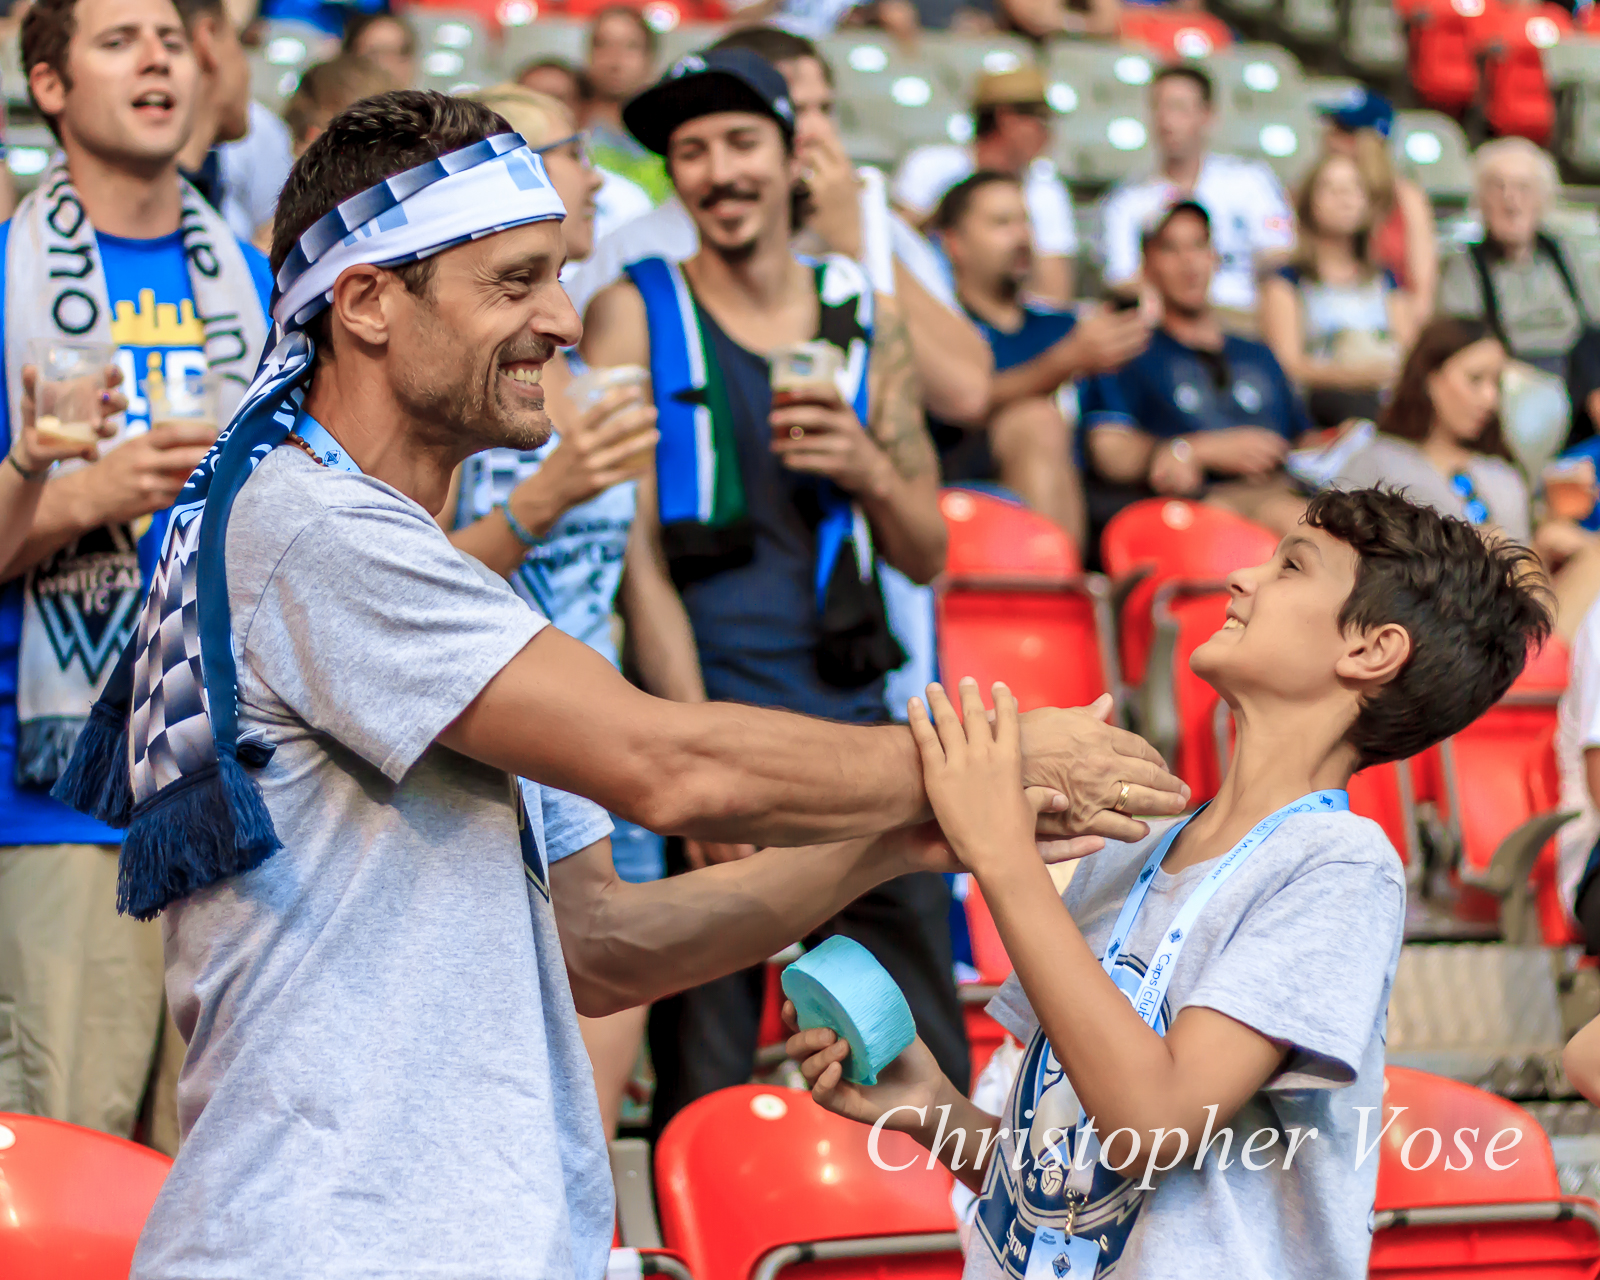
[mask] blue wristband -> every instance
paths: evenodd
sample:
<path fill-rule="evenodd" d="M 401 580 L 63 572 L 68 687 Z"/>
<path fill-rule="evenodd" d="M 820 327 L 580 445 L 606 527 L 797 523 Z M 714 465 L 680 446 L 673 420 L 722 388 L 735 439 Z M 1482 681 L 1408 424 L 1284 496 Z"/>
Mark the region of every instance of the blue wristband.
<path fill-rule="evenodd" d="M 508 526 L 515 536 L 525 547 L 532 548 L 539 545 L 540 539 L 518 521 L 511 511 L 508 500 L 500 503 L 499 508 Z"/>

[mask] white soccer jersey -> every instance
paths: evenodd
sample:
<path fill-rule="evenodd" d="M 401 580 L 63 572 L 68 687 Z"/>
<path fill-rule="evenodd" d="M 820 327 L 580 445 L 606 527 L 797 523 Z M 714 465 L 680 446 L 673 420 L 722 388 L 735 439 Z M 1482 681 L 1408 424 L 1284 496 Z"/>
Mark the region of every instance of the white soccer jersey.
<path fill-rule="evenodd" d="M 1118 283 L 1133 277 L 1140 268 L 1142 227 L 1164 205 L 1177 198 L 1193 198 L 1208 211 L 1219 263 L 1210 294 L 1213 304 L 1252 312 L 1256 304 L 1255 270 L 1261 254 L 1291 249 L 1294 241 L 1294 219 L 1281 186 L 1267 165 L 1227 154 L 1209 153 L 1204 157 L 1194 191 L 1189 194 L 1159 175 L 1117 186 L 1108 196 L 1102 210 L 1101 245 L 1107 282 Z"/>

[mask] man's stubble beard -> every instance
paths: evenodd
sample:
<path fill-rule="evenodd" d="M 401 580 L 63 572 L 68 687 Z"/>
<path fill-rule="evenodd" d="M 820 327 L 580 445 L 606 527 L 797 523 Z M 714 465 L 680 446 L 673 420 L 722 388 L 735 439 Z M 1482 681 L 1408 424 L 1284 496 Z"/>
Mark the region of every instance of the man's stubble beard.
<path fill-rule="evenodd" d="M 396 382 L 393 394 L 417 426 L 419 441 L 425 446 L 459 454 L 462 458 L 489 448 L 504 447 L 527 453 L 546 444 L 554 429 L 545 410 L 518 415 L 499 403 L 494 391 L 487 402 L 475 382 L 473 362 L 465 357 L 456 359 L 445 327 L 431 318 L 424 322 L 423 349 L 453 353 L 428 370 L 413 372 L 409 365 Z M 454 381 L 445 384 L 436 375 L 440 369 L 457 371 Z M 492 372 L 491 386 L 498 388 L 498 364 Z"/>

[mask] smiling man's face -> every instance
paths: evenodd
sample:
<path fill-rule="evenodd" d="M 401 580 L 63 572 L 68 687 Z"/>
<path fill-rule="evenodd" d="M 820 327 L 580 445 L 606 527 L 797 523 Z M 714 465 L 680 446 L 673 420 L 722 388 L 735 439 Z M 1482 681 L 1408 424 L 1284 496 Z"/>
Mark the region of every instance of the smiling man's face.
<path fill-rule="evenodd" d="M 405 294 L 391 322 L 386 360 L 395 396 L 414 421 L 425 424 L 432 440 L 464 455 L 494 446 L 530 451 L 547 441 L 551 428 L 544 406 L 543 369 L 557 347 L 574 344 L 582 331 L 577 315 L 557 276 L 565 254 L 559 220 L 521 226 L 439 253 L 425 287 Z"/>
<path fill-rule="evenodd" d="M 184 26 L 171 0 L 79 0 L 74 9 L 75 29 L 66 51 L 65 77 L 42 64 L 30 69 L 31 82 L 44 113 L 55 118 L 69 152 L 76 147 L 117 164 L 158 167 L 173 162 L 189 135 L 199 72 Z"/>

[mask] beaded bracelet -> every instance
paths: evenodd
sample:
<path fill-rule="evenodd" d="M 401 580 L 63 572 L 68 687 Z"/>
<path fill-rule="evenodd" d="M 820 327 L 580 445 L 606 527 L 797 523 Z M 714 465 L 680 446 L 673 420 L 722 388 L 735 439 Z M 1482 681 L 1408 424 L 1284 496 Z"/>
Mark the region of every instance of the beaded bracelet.
<path fill-rule="evenodd" d="M 508 500 L 500 503 L 499 508 L 508 526 L 516 538 L 524 545 L 530 548 L 537 546 L 541 540 L 524 526 L 512 513 Z"/>

